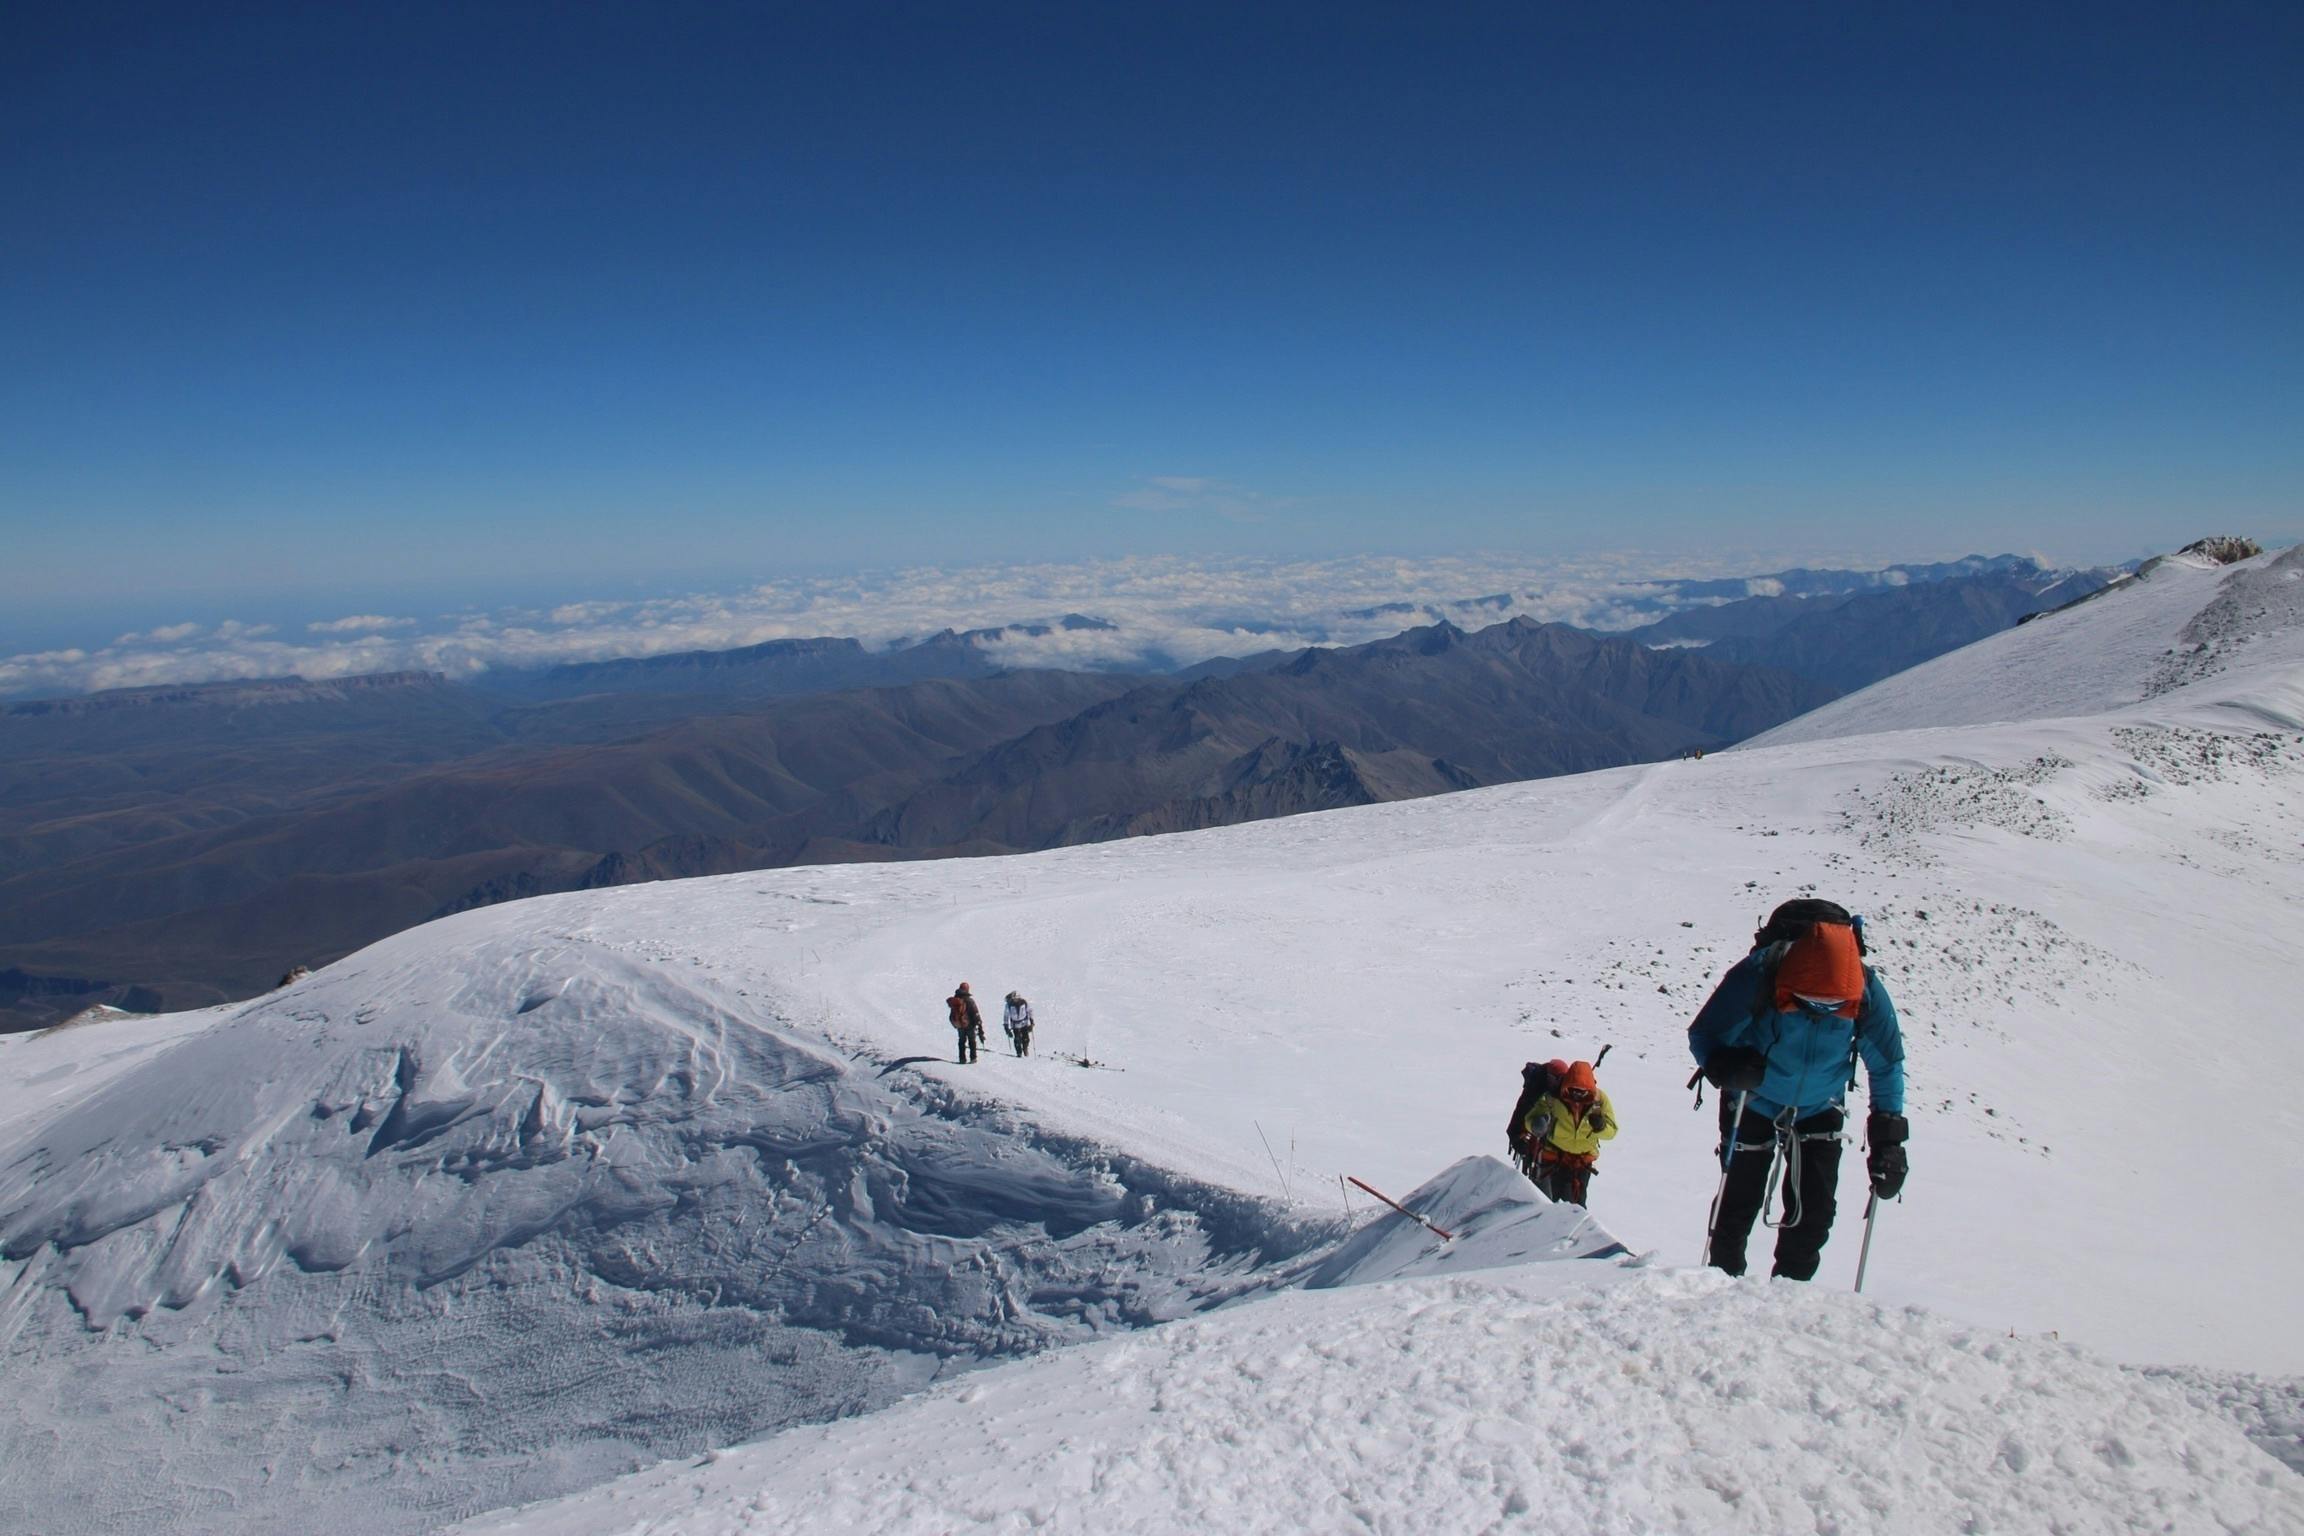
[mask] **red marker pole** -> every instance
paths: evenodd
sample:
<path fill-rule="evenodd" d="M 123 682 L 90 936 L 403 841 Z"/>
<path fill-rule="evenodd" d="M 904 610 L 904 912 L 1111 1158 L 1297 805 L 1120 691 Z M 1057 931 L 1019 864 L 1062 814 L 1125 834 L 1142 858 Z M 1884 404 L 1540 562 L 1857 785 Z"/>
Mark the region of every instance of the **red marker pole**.
<path fill-rule="evenodd" d="M 1410 1218 L 1445 1240 L 1453 1241 L 1453 1234 L 1421 1215 L 1401 1205 L 1360 1179 L 1348 1176 L 1349 1182 L 1396 1211 Z"/>

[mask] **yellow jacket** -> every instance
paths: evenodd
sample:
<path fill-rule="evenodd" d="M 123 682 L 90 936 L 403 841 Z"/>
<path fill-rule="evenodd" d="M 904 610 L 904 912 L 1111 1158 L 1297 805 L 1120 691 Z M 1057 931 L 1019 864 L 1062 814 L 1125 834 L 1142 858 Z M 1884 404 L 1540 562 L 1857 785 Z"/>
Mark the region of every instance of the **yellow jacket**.
<path fill-rule="evenodd" d="M 1595 1157 L 1602 1143 L 1615 1137 L 1618 1126 L 1613 1106 L 1604 1088 L 1598 1090 L 1588 1115 L 1580 1117 L 1554 1094 L 1541 1097 L 1531 1108 L 1522 1124 L 1530 1144 L 1546 1144 L 1569 1156 Z"/>

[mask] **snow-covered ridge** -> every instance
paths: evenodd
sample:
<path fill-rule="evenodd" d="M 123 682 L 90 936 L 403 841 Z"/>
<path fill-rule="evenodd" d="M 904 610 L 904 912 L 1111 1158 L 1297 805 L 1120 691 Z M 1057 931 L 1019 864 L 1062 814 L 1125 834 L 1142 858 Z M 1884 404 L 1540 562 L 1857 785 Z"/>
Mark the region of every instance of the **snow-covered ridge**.
<path fill-rule="evenodd" d="M 1765 733 L 1737 750 L 1902 730 L 2090 715 L 2132 704 L 2236 666 L 2282 668 L 2304 662 L 2304 545 L 2223 566 L 2203 557 L 2170 556 L 2148 564 L 2137 576 L 2075 605 L 1900 673 Z M 2300 717 L 2281 713 L 2274 721 L 2297 730 Z"/>
<path fill-rule="evenodd" d="M 1973 703 L 1972 672 L 1903 696 L 1896 730 L 1031 858 L 796 870 L 571 895 L 475 912 L 394 938 L 254 1005 L 0 1043 L 0 1527 L 56 1533 L 140 1529 L 410 1531 L 798 1420 L 866 1409 L 998 1351 L 1083 1338 L 1304 1278 L 1367 1207 L 1338 1175 L 1400 1193 L 1498 1142 L 1523 1059 L 1614 1049 L 1603 1072 L 1624 1126 L 1594 1181 L 1595 1221 L 1654 1261 L 1647 1275 L 1591 1261 L 1290 1297 L 957 1383 L 889 1418 L 892 1447 L 955 1414 L 984 1443 L 1061 1419 L 1076 1432 L 1032 1465 L 1058 1528 L 1144 1528 L 1126 1490 L 1201 1467 L 1175 1497 L 1237 1498 L 1246 1528 L 1318 1528 L 1357 1507 L 1411 1529 L 1377 1470 L 1417 1490 L 1486 1467 L 1460 1509 L 1508 1524 L 1511 1494 L 1593 1513 L 1584 1528 L 1717 1529 L 1729 1491 L 1757 1529 L 1825 1513 L 1854 1529 L 1874 1495 L 1948 1521 L 2097 1528 L 2304 1528 L 2294 1492 L 2168 1393 L 2065 1346 L 2171 1367 L 2304 1371 L 2291 1291 L 2304 1240 L 2288 1209 L 2304 1041 L 2285 1012 L 2304 890 L 2304 679 L 2282 603 L 2294 556 L 2148 581 L 1986 643 L 2033 645 L 2043 690 L 2111 698 L 2101 712 L 1954 728 L 1929 718 Z M 1682 1027 L 1765 906 L 1808 887 L 1864 910 L 1909 1034 L 1914 1179 L 1878 1228 L 1866 1305 L 1842 1301 L 1857 1245 L 1852 1209 L 1814 1294 L 1689 1276 L 1712 1187 L 1711 1114 L 1690 1114 Z M 917 1496 L 859 1482 L 870 1418 L 770 1441 L 742 1463 L 753 1485 L 653 1474 L 648 1489 L 704 1485 L 693 1507 L 632 1502 L 665 1532 L 775 1528 L 782 1499 L 855 1497 L 894 1529 L 941 1529 L 972 1508 L 971 1473 L 924 1460 Z M 964 975 L 986 996 L 1020 985 L 1043 1019 L 1036 1057 L 953 1066 L 939 999 Z M 1229 1403 L 1283 1391 L 1340 1437 L 1287 1492 L 1241 1467 L 1284 1454 L 1246 1429 L 1221 1443 Z M 1135 1382 L 1193 1431 L 1103 1450 L 1147 1421 L 1087 1417 L 1092 1392 Z M 1605 1380 L 1559 1364 L 1566 1317 L 1626 1342 Z M 2223 663 L 2146 686 L 2189 628 Z M 2213 1114 L 2170 1115 L 2170 1072 L 2213 1088 Z M 2053 670 L 2118 652 L 2134 669 L 2066 686 Z M 1582 1459 L 1560 1437 L 1607 1411 L 1657 1437 L 1588 1430 Z M 1658 1343 L 1717 1317 L 1722 1335 L 1701 1359 Z M 1445 1408 L 1445 1438 L 1402 1395 L 1420 1381 Z M 1703 1440 L 1739 1403 L 1755 1411 L 1747 1439 Z M 599 1500 L 519 1527 L 608 1518 Z"/>

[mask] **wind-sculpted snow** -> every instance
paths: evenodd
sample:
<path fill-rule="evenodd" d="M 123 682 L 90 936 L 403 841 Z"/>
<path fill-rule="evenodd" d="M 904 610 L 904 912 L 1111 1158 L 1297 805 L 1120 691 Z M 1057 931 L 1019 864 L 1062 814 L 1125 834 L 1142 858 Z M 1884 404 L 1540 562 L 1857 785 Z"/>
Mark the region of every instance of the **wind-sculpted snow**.
<path fill-rule="evenodd" d="M 1545 1200 L 1520 1173 L 1489 1156 L 1467 1157 L 1409 1193 L 1401 1203 L 1417 1217 L 1381 1210 L 1314 1270 L 1304 1283 L 1316 1289 L 1366 1284 L 1408 1276 L 1453 1274 L 1516 1265 L 1627 1256 L 1628 1250 L 1587 1209 Z M 1445 1241 L 1434 1234 L 1434 1226 L 1447 1234 Z"/>
<path fill-rule="evenodd" d="M 441 946 L 429 935 L 381 945 L 351 963 L 233 1014 L 102 1083 L 13 1140 L 0 1127 L 0 1326 L 10 1390 L 0 1413 L 0 1528 L 50 1533 L 152 1529 L 256 1532 L 350 1519 L 362 1531 L 393 1531 L 585 1483 L 666 1455 L 880 1405 L 956 1366 L 1173 1317 L 1272 1280 L 1334 1224 L 1281 1221 L 1263 1203 L 1043 1137 L 932 1093 L 901 1065 L 858 1067 L 760 1013 L 573 935 Z"/>

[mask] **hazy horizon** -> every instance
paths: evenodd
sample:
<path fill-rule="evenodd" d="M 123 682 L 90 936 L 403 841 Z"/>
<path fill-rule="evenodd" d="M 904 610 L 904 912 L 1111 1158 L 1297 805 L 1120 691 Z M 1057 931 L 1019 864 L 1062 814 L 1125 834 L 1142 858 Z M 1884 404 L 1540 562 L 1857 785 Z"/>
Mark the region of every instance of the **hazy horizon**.
<path fill-rule="evenodd" d="M 123 632 L 83 617 L 84 640 L 0 654 L 0 698 L 284 675 L 326 678 L 415 668 L 467 679 L 494 670 L 752 645 L 765 640 L 833 636 L 879 645 L 941 631 L 1044 623 L 1074 612 L 1117 623 L 1118 630 L 1015 638 L 1003 647 L 1016 665 L 1157 669 L 1256 650 L 1371 641 L 1428 619 L 1356 612 L 1394 603 L 1442 608 L 1504 593 L 1509 603 L 1468 617 L 1468 625 L 1519 615 L 1604 631 L 1634 627 L 1688 601 L 1662 592 L 1671 581 L 1748 581 L 1750 595 L 1769 595 L 1768 577 L 1790 569 L 1873 571 L 2016 553 L 2056 568 L 2081 568 L 2022 550 L 1970 550 L 1928 559 L 1769 556 L 1670 557 L 1635 551 L 1542 559 L 1489 553 L 1468 557 L 1359 556 L 1321 560 L 1138 558 L 1027 565 L 861 570 L 718 588 L 448 609 L 390 602 L 311 618 L 311 594 L 281 595 L 278 618 L 244 602 L 214 618 L 169 608 L 170 619 Z"/>

